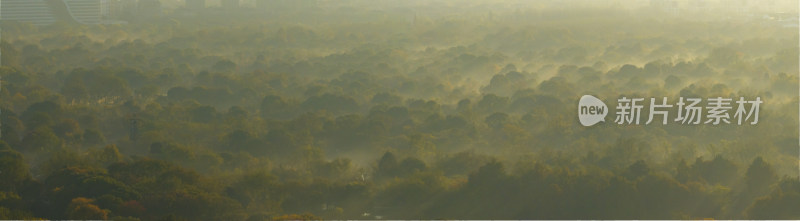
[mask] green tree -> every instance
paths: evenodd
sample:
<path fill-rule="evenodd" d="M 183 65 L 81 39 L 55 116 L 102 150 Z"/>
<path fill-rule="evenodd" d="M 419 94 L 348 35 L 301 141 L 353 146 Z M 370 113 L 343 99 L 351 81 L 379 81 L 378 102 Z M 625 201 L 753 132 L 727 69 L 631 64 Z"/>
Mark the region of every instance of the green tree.
<path fill-rule="evenodd" d="M 26 163 L 22 154 L 16 151 L 9 149 L 0 150 L 0 189 L 7 191 L 12 191 L 16 189 L 26 180 L 30 179 L 30 174 L 28 168 L 28 164 Z M 3 141 L 1 144 L 5 144 Z"/>
<path fill-rule="evenodd" d="M 86 198 L 79 197 L 72 200 L 69 205 L 66 216 L 70 219 L 84 219 L 103 220 L 108 219 L 109 210 L 100 209 L 97 205 L 93 205 L 94 201 Z"/>
<path fill-rule="evenodd" d="M 38 127 L 31 132 L 26 136 L 22 139 L 22 145 L 24 152 L 32 152 L 49 151 L 57 149 L 61 147 L 62 140 L 55 135 L 49 127 Z"/>

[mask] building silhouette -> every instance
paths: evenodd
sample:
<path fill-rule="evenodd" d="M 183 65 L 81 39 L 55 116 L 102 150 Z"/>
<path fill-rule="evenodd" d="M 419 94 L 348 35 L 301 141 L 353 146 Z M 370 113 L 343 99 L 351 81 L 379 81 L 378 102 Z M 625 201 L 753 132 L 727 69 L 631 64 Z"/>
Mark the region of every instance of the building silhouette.
<path fill-rule="evenodd" d="M 48 25 L 57 22 L 61 22 L 87 24 L 98 24 L 102 23 L 109 18 L 113 10 L 112 5 L 118 1 L 106 0 L 0 0 L 0 19 L 7 21 L 14 21 L 27 22 L 36 25 Z"/>
<path fill-rule="evenodd" d="M 28 22 L 37 25 L 45 25 L 54 23 L 56 19 L 50 7 L 45 0 L 2 0 L 0 3 L 2 7 L 0 7 L 0 18 L 3 20 Z"/>

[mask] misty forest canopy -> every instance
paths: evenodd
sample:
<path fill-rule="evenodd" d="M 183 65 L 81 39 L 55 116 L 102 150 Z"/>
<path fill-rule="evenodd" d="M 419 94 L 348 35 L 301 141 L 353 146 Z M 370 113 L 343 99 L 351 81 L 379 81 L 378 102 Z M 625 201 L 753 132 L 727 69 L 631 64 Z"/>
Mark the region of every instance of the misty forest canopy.
<path fill-rule="evenodd" d="M 126 24 L 104 25 L 57 24 L 45 26 L 3 21 L 0 101 L 2 128 L 0 152 L 0 219 L 228 220 L 347 219 L 800 219 L 800 181 L 798 177 L 798 27 L 767 12 L 664 11 L 657 7 L 530 5 L 501 1 L 458 3 L 433 1 L 404 3 L 347 1 L 306 4 L 276 4 L 273 8 L 224 11 L 211 7 L 202 12 L 188 13 L 181 8 L 167 9 L 163 16 Z M 576 103 L 586 93 L 612 102 L 621 97 L 693 97 L 762 98 L 760 119 L 757 125 L 617 125 L 610 121 L 586 128 L 578 123 Z"/>

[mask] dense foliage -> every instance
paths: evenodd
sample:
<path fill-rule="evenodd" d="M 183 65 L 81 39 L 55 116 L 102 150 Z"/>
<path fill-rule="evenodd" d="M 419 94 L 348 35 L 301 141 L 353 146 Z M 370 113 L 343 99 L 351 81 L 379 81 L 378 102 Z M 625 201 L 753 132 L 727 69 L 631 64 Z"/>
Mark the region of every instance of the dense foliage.
<path fill-rule="evenodd" d="M 759 17 L 734 19 L 712 14 L 689 19 L 661 14 L 655 9 L 510 8 L 500 3 L 482 5 L 437 3 L 396 6 L 377 6 L 361 2 L 362 6 L 285 5 L 262 12 L 246 9 L 235 13 L 210 10 L 199 15 L 176 10 L 161 18 L 122 25 L 66 25 L 38 26 L 7 22 L 3 26 L 0 104 L 2 125 L 0 153 L 0 219 L 228 220 L 327 219 L 686 219 L 705 218 L 800 219 L 800 181 L 798 177 L 798 31 Z M 623 96 L 654 97 L 763 97 L 758 125 L 617 125 L 611 121 L 587 128 L 577 123 L 575 103 L 585 93 L 611 100 Z"/>

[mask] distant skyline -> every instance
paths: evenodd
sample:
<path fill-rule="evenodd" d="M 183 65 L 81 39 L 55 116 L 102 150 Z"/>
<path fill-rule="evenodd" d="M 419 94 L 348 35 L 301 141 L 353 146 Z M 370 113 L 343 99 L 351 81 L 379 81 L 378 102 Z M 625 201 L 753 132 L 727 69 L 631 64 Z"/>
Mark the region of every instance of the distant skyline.
<path fill-rule="evenodd" d="M 479 1 L 469 0 L 448 1 L 440 0 L 410 0 L 404 1 L 376 0 L 316 0 L 323 4 L 329 3 L 333 4 L 350 2 L 355 4 L 362 3 L 366 3 L 372 5 L 383 2 L 391 4 L 384 4 L 393 7 L 412 5 L 420 5 L 459 2 L 460 5 L 481 4 L 500 4 L 536 6 L 554 6 L 558 5 L 571 6 L 588 6 L 607 7 L 620 6 L 632 9 L 662 4 L 666 5 L 675 2 L 680 9 L 689 9 L 693 7 L 705 7 L 718 9 L 743 6 L 752 10 L 761 11 L 788 12 L 798 12 L 798 1 L 788 0 L 542 0 L 533 1 L 519 0 Z M 179 8 L 185 6 L 185 0 L 161 0 L 162 4 L 167 8 Z M 206 7 L 220 7 L 222 0 L 206 0 Z M 240 5 L 244 7 L 250 7 L 255 6 L 256 0 L 240 0 Z"/>
<path fill-rule="evenodd" d="M 305 0 L 306 6 L 332 9 L 344 7 L 356 7 L 374 10 L 411 10 L 415 13 L 419 11 L 424 16 L 432 16 L 424 12 L 426 8 L 436 8 L 446 13 L 462 11 L 485 12 L 489 13 L 507 10 L 576 9 L 611 9 L 637 11 L 644 10 L 658 13 L 663 16 L 689 16 L 729 19 L 733 18 L 754 19 L 767 19 L 785 22 L 784 26 L 796 26 L 796 15 L 799 2 L 790 0 L 706 0 L 702 1 L 680 0 L 549 0 L 537 1 L 511 0 L 498 1 L 478 0 L 451 1 L 435 0 L 380 1 L 366 0 Z M 176 10 L 186 9 L 187 5 L 186 0 L 147 0 L 148 4 L 143 4 L 144 0 L 2 0 L 3 6 L 1 19 L 6 20 L 28 22 L 38 25 L 47 25 L 59 21 L 74 22 L 82 24 L 103 24 L 145 20 L 171 14 Z M 214 8 L 255 8 L 257 0 L 205 0 L 205 6 L 189 7 L 195 9 L 199 7 Z M 285 4 L 300 2 L 299 0 L 263 0 L 268 2 L 261 9 L 284 5 L 295 5 L 289 7 L 301 7 L 295 4 Z M 251 9 L 250 13 L 260 13 Z M 268 1 L 274 1 L 278 4 L 272 4 Z"/>

